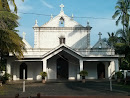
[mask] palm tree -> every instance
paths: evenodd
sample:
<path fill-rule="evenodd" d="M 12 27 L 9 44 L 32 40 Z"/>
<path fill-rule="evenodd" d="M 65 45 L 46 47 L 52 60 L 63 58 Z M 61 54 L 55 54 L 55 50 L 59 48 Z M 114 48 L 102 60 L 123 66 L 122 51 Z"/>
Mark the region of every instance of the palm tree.
<path fill-rule="evenodd" d="M 0 51 L 1 63 L 5 55 L 8 55 L 8 53 L 11 53 L 18 58 L 24 57 L 23 56 L 23 50 L 25 50 L 24 46 L 24 42 L 23 44 L 21 37 L 19 37 L 18 33 L 17 35 L 18 30 L 14 29 L 19 25 L 17 21 L 19 17 L 15 14 L 16 12 L 17 14 L 17 7 L 14 1 L 14 0 L 0 0 Z M 15 13 L 12 13 L 9 6 L 9 2 L 8 4 L 9 1 L 13 4 L 14 8 L 14 11 Z"/>
<path fill-rule="evenodd" d="M 116 42 L 117 42 L 117 38 L 116 34 L 112 32 L 113 33 L 109 33 L 108 31 L 109 38 L 108 39 L 108 44 L 113 48 L 114 47 Z"/>
<path fill-rule="evenodd" d="M 11 4 L 12 4 L 14 8 L 14 12 L 17 13 L 17 7 L 15 3 L 15 0 L 0 0 L 0 10 L 5 10 L 10 12 L 11 11 L 9 5 L 9 1 L 10 3 Z M 21 0 L 23 1 L 25 0 Z"/>
<path fill-rule="evenodd" d="M 130 0 L 118 0 L 117 5 L 115 8 L 116 10 L 113 16 L 111 17 L 114 19 L 118 17 L 117 22 L 116 20 L 116 25 L 118 25 L 120 21 L 121 21 L 121 22 L 123 26 L 123 32 L 126 26 L 127 29 L 129 25 L 129 21 L 130 13 L 129 15 L 130 11 Z"/>

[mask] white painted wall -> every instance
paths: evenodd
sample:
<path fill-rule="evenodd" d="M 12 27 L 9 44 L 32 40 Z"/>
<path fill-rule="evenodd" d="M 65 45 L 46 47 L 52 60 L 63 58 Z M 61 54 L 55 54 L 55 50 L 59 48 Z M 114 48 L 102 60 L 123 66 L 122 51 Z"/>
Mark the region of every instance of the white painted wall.
<path fill-rule="evenodd" d="M 42 62 L 25 62 L 27 66 L 27 80 L 41 80 L 40 72 L 42 72 Z M 21 62 L 13 62 L 12 65 L 12 70 L 13 80 L 19 80 L 20 76 L 20 65 L 23 63 Z"/>
<path fill-rule="evenodd" d="M 84 71 L 85 69 L 88 73 L 88 76 L 86 76 L 86 79 L 97 79 L 97 62 L 84 62 Z"/>
<path fill-rule="evenodd" d="M 59 42 L 59 38 L 62 34 L 65 38 L 66 42 L 65 44 L 70 47 L 72 48 L 81 49 L 86 49 L 87 47 L 87 30 L 73 30 L 75 31 L 71 30 L 55 30 L 51 29 L 53 30 L 42 30 L 38 32 L 40 32 L 39 35 L 39 39 L 38 37 L 39 41 L 38 39 L 39 47 L 37 48 L 54 48 L 58 46 L 59 44 L 60 46 Z"/>

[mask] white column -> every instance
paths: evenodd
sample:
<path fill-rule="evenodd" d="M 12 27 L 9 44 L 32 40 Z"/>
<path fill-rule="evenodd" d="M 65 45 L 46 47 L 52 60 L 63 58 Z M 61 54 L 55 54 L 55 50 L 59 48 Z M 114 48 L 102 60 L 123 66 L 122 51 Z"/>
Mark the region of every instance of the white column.
<path fill-rule="evenodd" d="M 115 72 L 118 72 L 119 70 L 119 66 L 118 59 L 114 61 L 115 65 Z"/>
<path fill-rule="evenodd" d="M 47 72 L 47 60 L 45 58 L 43 61 L 43 72 Z"/>
<path fill-rule="evenodd" d="M 77 75 L 77 80 L 80 80 L 81 79 L 80 76 L 79 72 L 83 70 L 83 60 L 79 60 L 79 67 Z"/>
<path fill-rule="evenodd" d="M 9 59 L 7 62 L 6 68 L 6 72 L 9 74 L 11 74 L 11 63 Z"/>
<path fill-rule="evenodd" d="M 114 61 L 111 61 L 109 66 L 108 69 L 108 77 L 112 76 L 111 75 L 115 70 L 115 68 Z M 111 72 L 110 73 L 110 71 L 111 71 Z"/>
<path fill-rule="evenodd" d="M 80 71 L 84 70 L 83 69 L 83 60 L 81 60 L 79 61 L 80 65 Z"/>

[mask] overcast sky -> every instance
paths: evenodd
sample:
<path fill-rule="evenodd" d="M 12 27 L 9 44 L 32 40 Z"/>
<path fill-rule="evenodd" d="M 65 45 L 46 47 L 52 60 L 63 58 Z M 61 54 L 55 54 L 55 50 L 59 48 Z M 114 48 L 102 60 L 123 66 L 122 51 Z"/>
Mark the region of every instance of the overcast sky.
<path fill-rule="evenodd" d="M 32 27 L 34 26 L 36 18 L 38 21 L 38 25 L 40 26 L 49 21 L 51 14 L 53 15 L 57 15 L 60 13 L 60 9 L 59 5 L 63 3 L 65 7 L 64 8 L 64 13 L 69 16 L 74 15 L 74 20 L 81 24 L 81 25 L 86 26 L 88 21 L 90 22 L 90 26 L 92 26 L 93 27 L 91 31 L 91 46 L 93 46 L 98 40 L 98 33 L 101 32 L 102 32 L 102 38 L 108 38 L 107 32 L 116 32 L 117 30 L 118 29 L 122 27 L 120 26 L 115 26 L 115 20 L 112 20 L 112 15 L 113 15 L 115 11 L 115 7 L 117 0 L 24 0 L 24 2 L 21 2 L 21 0 L 16 0 L 16 1 L 18 8 L 18 14 L 20 17 L 19 21 L 20 25 L 17 29 L 19 30 L 19 34 L 22 38 L 22 32 L 26 32 L 26 39 L 31 46 L 33 47 L 34 45 L 34 32 Z M 33 14 L 21 14 L 23 13 L 35 13 Z M 86 18 L 75 18 L 77 17 L 88 17 Z M 37 14 L 46 14 L 44 15 L 35 15 Z M 45 16 L 46 15 L 48 16 Z"/>

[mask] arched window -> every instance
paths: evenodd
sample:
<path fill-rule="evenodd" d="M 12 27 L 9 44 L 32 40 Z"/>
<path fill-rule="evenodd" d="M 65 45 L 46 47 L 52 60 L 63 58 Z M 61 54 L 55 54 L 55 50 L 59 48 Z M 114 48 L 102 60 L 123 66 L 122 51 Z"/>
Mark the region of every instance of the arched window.
<path fill-rule="evenodd" d="M 63 37 L 59 37 L 59 43 L 61 44 L 65 44 L 65 38 Z"/>
<path fill-rule="evenodd" d="M 64 19 L 65 18 L 61 17 L 59 23 L 59 27 L 64 27 Z"/>

